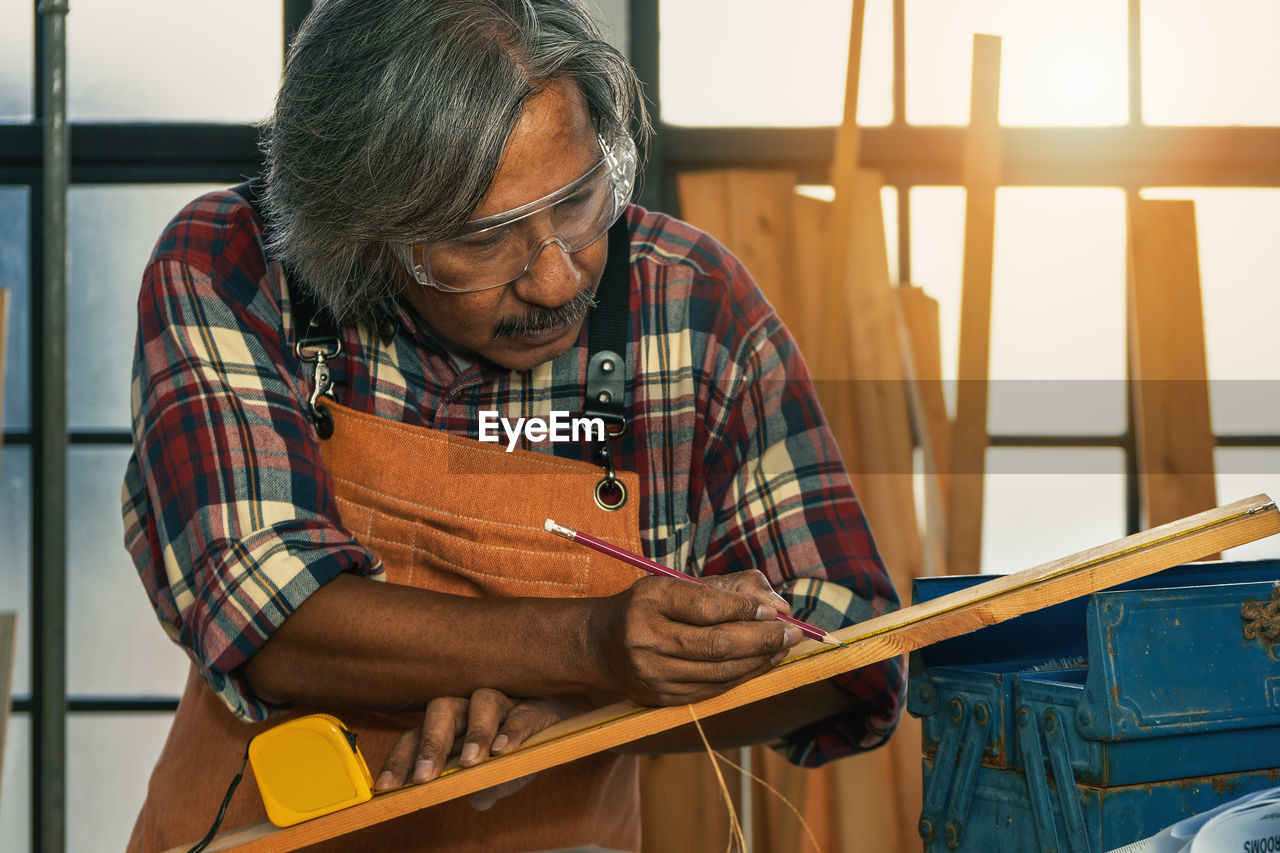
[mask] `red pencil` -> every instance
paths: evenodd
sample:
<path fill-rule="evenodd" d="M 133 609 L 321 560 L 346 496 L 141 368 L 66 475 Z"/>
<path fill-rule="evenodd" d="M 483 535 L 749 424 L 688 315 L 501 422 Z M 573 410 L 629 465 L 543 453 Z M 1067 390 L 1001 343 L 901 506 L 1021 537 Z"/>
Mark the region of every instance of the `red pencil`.
<path fill-rule="evenodd" d="M 679 580 L 695 582 L 707 586 L 712 586 L 707 581 L 669 568 L 639 555 L 634 554 L 597 538 L 556 522 L 548 518 L 544 524 L 544 529 L 551 533 L 593 549 L 650 573 Z M 778 614 L 776 618 L 799 628 L 806 637 L 828 644 L 838 646 L 843 645 L 834 636 L 815 626 L 783 614 Z"/>

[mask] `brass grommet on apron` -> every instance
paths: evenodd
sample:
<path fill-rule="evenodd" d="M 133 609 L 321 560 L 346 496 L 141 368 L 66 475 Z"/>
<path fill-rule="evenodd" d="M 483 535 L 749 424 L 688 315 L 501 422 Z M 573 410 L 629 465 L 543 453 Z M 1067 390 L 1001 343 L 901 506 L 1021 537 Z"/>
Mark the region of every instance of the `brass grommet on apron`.
<path fill-rule="evenodd" d="M 600 508 L 609 511 L 615 511 L 624 506 L 628 498 L 628 493 L 624 482 L 614 476 L 611 469 L 608 474 L 597 482 L 593 495 L 595 502 Z"/>
<path fill-rule="evenodd" d="M 628 498 L 628 492 L 624 484 L 617 476 L 611 460 L 611 454 L 608 442 L 609 436 L 607 430 L 597 449 L 599 462 L 604 468 L 606 475 L 597 482 L 593 491 L 593 496 L 596 504 L 602 509 L 609 511 L 616 511 L 625 505 Z M 625 420 L 621 428 L 625 430 Z"/>

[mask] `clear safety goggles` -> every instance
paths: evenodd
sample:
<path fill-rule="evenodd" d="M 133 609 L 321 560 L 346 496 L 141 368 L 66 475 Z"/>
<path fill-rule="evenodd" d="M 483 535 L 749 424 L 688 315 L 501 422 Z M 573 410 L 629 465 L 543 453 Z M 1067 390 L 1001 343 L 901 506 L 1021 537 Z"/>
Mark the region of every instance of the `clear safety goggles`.
<path fill-rule="evenodd" d="M 502 286 L 523 276 L 543 249 L 554 243 L 570 254 L 583 250 L 604 235 L 626 208 L 635 182 L 636 151 L 631 138 L 624 136 L 610 144 L 599 138 L 603 158 L 583 175 L 558 191 L 515 209 L 466 223 L 457 236 L 430 244 L 418 243 L 407 246 L 409 271 L 420 284 L 448 292 L 470 292 Z"/>

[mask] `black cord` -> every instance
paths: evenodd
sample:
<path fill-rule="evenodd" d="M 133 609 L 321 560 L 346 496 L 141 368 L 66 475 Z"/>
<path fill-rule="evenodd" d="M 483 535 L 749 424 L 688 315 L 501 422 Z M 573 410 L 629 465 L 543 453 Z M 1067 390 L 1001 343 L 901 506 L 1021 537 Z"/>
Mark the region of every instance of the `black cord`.
<path fill-rule="evenodd" d="M 189 853 L 199 853 L 204 850 L 214 838 L 221 824 L 234 793 L 242 779 L 249 756 L 248 743 L 239 770 L 229 786 L 213 823 L 205 836 L 186 852 Z"/>

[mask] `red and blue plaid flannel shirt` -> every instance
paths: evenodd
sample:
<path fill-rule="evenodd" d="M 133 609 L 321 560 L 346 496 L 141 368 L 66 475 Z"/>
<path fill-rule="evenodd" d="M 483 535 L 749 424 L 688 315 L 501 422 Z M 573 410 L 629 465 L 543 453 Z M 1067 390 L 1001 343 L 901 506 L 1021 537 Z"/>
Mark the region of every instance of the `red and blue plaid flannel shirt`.
<path fill-rule="evenodd" d="M 243 198 L 226 191 L 204 195 L 182 210 L 163 233 L 143 276 L 132 396 L 134 447 L 123 491 L 126 543 L 163 626 L 194 659 L 209 683 L 240 718 L 259 721 L 276 709 L 253 695 L 237 670 L 314 590 L 343 571 L 379 576 L 379 559 L 342 527 L 304 402 L 311 390 L 308 370 L 294 358 L 289 296 L 279 266 L 264 262 L 260 221 Z M 615 448 L 616 465 L 641 475 L 640 536 L 648 557 L 688 572 L 708 575 L 756 567 L 792 602 L 794 615 L 830 629 L 872 618 L 898 604 L 793 340 L 738 261 L 708 236 L 679 221 L 632 206 L 626 211 L 632 232 L 628 404 L 631 426 Z M 460 370 L 403 306 L 395 305 L 395 335 L 386 341 L 364 327 L 345 329 L 344 352 L 337 364 L 339 402 L 361 411 L 476 438 L 479 410 L 496 410 L 509 419 L 582 410 L 587 332 L 566 354 L 527 373 L 508 372 L 482 362 Z M 865 712 L 809 726 L 789 739 L 785 752 L 794 763 L 812 766 L 883 742 L 895 725 L 905 690 L 900 659 L 843 675 L 836 681 L 862 701 Z M 528 448 L 591 460 L 591 444 L 543 444 Z"/>

